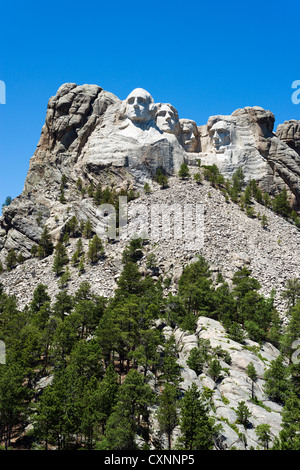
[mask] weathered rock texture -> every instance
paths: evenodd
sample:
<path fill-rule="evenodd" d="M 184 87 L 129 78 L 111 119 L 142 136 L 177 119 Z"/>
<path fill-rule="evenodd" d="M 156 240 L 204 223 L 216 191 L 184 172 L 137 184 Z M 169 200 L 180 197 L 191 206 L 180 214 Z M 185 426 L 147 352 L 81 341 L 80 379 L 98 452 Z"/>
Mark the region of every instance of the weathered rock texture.
<path fill-rule="evenodd" d="M 276 132 L 277 136 L 291 148 L 294 149 L 300 156 L 300 121 L 298 120 L 288 120 L 290 121 L 286 121 L 278 126 Z"/>
<path fill-rule="evenodd" d="M 286 187 L 298 206 L 300 201 L 300 158 L 294 147 L 288 145 L 287 140 L 282 138 L 283 132 L 277 135 L 273 132 L 275 119 L 274 114 L 259 107 L 248 107 L 234 111 L 230 116 L 216 116 L 210 117 L 206 125 L 199 128 L 202 151 L 199 155 L 203 164 L 209 165 L 216 164 L 227 178 L 231 178 L 237 167 L 242 167 L 247 181 L 254 179 L 258 182 L 262 189 L 274 195 Z"/>
<path fill-rule="evenodd" d="M 156 183 L 152 185 L 153 193 L 148 195 L 144 194 L 128 204 L 128 232 L 116 239 L 115 243 L 105 242 L 106 258 L 96 266 L 90 266 L 82 276 L 78 276 L 77 268 L 70 266 L 71 275 L 70 290 L 75 292 L 82 281 L 87 280 L 93 285 L 95 290 L 106 296 L 112 296 L 116 281 L 122 270 L 121 255 L 136 227 L 136 219 L 141 209 L 146 213 L 149 244 L 145 247 L 156 256 L 159 274 L 172 279 L 170 288 L 174 293 L 184 265 L 194 260 L 200 252 L 207 260 L 215 276 L 220 272 L 230 284 L 234 271 L 244 266 L 248 267 L 261 284 L 264 295 L 269 296 L 273 287 L 276 292 L 276 305 L 283 315 L 286 307 L 281 296 L 288 279 L 300 277 L 300 253 L 298 248 L 300 244 L 300 232 L 296 227 L 264 206 L 253 203 L 256 212 L 266 216 L 268 220 L 268 229 L 263 229 L 259 218 L 250 218 L 234 203 L 227 203 L 221 192 L 213 188 L 205 181 L 199 186 L 192 179 L 184 181 L 172 176 L 169 180 L 169 187 L 162 191 Z M 36 258 L 30 259 L 12 271 L 1 274 L 1 281 L 11 293 L 15 293 L 23 306 L 30 300 L 33 289 L 43 280 L 49 287 L 49 291 L 53 297 L 59 290 L 52 268 L 54 254 L 41 261 Z M 171 211 L 169 231 L 168 224 L 163 223 L 162 215 L 166 216 L 167 210 L 178 207 L 183 208 L 188 204 L 192 210 L 186 222 L 190 221 L 195 232 L 195 218 L 197 203 L 204 206 L 203 244 L 198 242 L 194 247 L 188 240 L 174 238 L 174 226 L 175 220 Z M 79 220 L 84 220 L 88 216 L 96 228 L 97 224 L 97 209 L 90 198 L 84 197 L 69 213 L 68 218 L 64 212 L 66 206 L 57 202 L 57 221 L 53 218 L 52 233 L 60 233 L 65 223 L 75 214 Z M 24 239 L 15 238 L 18 232 L 14 231 L 9 239 L 12 247 L 23 247 Z M 75 249 L 76 239 L 71 239 L 67 248 L 70 259 Z M 159 232 L 153 235 L 150 228 L 158 222 Z M 86 253 L 88 248 L 88 240 L 82 238 Z M 141 267 L 146 270 L 145 257 L 141 263 Z M 152 207 L 156 208 L 155 217 L 151 216 Z"/>
<path fill-rule="evenodd" d="M 66 83 L 60 87 L 56 94 L 49 100 L 45 122 L 37 148 L 31 160 L 23 191 L 4 212 L 0 222 L 0 260 L 4 261 L 9 249 L 18 248 L 25 258 L 29 258 L 31 246 L 39 241 L 43 225 L 47 224 L 54 241 L 59 239 L 71 211 L 80 219 L 90 218 L 97 226 L 97 214 L 95 208 L 88 200 L 80 198 L 75 188 L 79 177 L 86 186 L 91 183 L 120 188 L 142 188 L 145 182 L 151 183 L 159 167 L 168 175 L 175 175 L 184 161 L 195 166 L 199 158 L 205 165 L 216 163 L 226 178 L 231 178 L 238 167 L 242 166 L 247 180 L 255 179 L 265 191 L 274 194 L 286 186 L 293 202 L 300 203 L 300 155 L 289 146 L 292 140 L 297 148 L 299 128 L 295 122 L 286 134 L 279 129 L 280 138 L 273 132 L 274 116 L 271 112 L 258 107 L 238 109 L 229 116 L 214 116 L 209 118 L 207 125 L 198 127 L 194 121 L 187 119 L 180 119 L 176 110 L 168 103 L 155 103 L 151 95 L 143 89 L 134 89 L 124 101 L 96 85 L 77 85 L 73 83 Z M 59 203 L 61 179 L 64 174 L 67 181 L 67 205 Z"/>
<path fill-rule="evenodd" d="M 0 279 L 7 293 L 15 294 L 21 309 L 31 300 L 34 289 L 42 282 L 53 299 L 60 289 L 53 271 L 53 254 L 42 260 L 32 257 L 31 248 L 39 242 L 44 226 L 48 227 L 53 243 L 61 239 L 68 221 L 75 216 L 80 223 L 90 220 L 95 232 L 104 225 L 103 215 L 90 196 L 79 191 L 75 184 L 80 178 L 85 188 L 91 183 L 116 189 L 135 189 L 141 192 L 140 197 L 128 204 L 128 229 L 114 241 L 104 239 L 105 257 L 96 265 L 86 265 L 86 271 L 79 277 L 78 268 L 70 265 L 71 280 L 67 283 L 70 293 L 74 293 L 83 281 L 88 281 L 97 295 L 113 296 L 122 268 L 122 252 L 136 229 L 136 214 L 143 212 L 143 231 L 148 233 L 149 242 L 145 245 L 146 254 L 138 264 L 142 273 L 150 273 L 146 261 L 148 253 L 156 255 L 157 267 L 151 274 L 171 281 L 164 294 L 176 292 L 183 267 L 201 253 L 210 264 L 215 283 L 220 272 L 230 286 L 234 271 L 246 265 L 261 284 L 261 292 L 268 297 L 275 288 L 275 303 L 285 323 L 285 306 L 281 294 L 289 279 L 300 277 L 300 232 L 296 227 L 264 206 L 253 201 L 255 212 L 268 217 L 268 228 L 262 228 L 259 218 L 249 218 L 236 204 L 226 201 L 222 193 L 205 182 L 198 184 L 192 179 L 182 180 L 176 175 L 183 161 L 191 164 L 191 175 L 198 171 L 197 160 L 208 165 L 216 163 L 226 177 L 230 179 L 238 167 L 242 167 L 247 180 L 255 179 L 265 191 L 275 194 L 285 186 L 298 205 L 300 201 L 299 125 L 294 122 L 280 126 L 274 134 L 274 114 L 259 107 L 238 109 L 229 116 L 212 116 L 205 125 L 197 127 L 194 121 L 182 119 L 169 103 L 156 103 L 146 90 L 136 89 L 123 101 L 96 85 L 78 85 L 69 83 L 62 86 L 54 97 L 49 100 L 45 123 L 37 149 L 32 158 L 22 194 L 4 209 L 0 222 L 0 260 L 5 265 L 6 256 L 11 249 L 24 256 L 25 262 L 11 271 L 2 273 Z M 273 438 L 279 433 L 281 422 L 281 407 L 269 401 L 263 390 L 263 374 L 270 361 L 277 357 L 278 351 L 269 344 L 261 346 L 251 342 L 241 345 L 230 340 L 218 322 L 201 317 L 194 335 L 179 330 L 165 329 L 165 334 L 174 334 L 179 350 L 183 392 L 194 381 L 201 391 L 205 386 L 214 391 L 212 411 L 223 427 L 220 448 L 245 448 L 238 433 L 246 431 L 235 424 L 237 404 L 243 399 L 252 411 L 252 426 L 262 423 L 270 424 Z M 223 379 L 215 383 L 206 370 L 199 376 L 186 366 L 189 351 L 204 339 L 210 339 L 212 349 L 219 345 L 231 355 L 231 364 L 223 364 Z M 246 373 L 248 362 L 253 362 L 259 375 L 254 391 L 262 406 L 253 403 L 250 399 L 252 385 Z M 193 211 L 185 213 L 184 223 L 190 238 L 175 238 L 179 214 L 188 206 Z M 204 208 L 203 243 L 199 242 L 194 216 L 199 204 Z M 169 176 L 169 186 L 163 190 L 153 179 L 159 167 Z M 248 446 L 258 447 L 257 437 L 253 429 L 247 429 L 246 434 Z M 75 250 L 76 238 L 71 238 L 66 248 L 70 259 Z M 171 215 L 169 226 L 165 218 L 169 209 L 174 210 L 177 219 Z M 146 195 L 142 188 L 147 181 L 153 191 Z M 259 357 L 244 346 L 259 348 Z M 65 203 L 60 200 L 63 175 Z M 155 237 L 148 229 L 153 227 L 153 213 L 155 218 Z M 89 241 L 83 238 L 84 251 L 86 255 Z"/>

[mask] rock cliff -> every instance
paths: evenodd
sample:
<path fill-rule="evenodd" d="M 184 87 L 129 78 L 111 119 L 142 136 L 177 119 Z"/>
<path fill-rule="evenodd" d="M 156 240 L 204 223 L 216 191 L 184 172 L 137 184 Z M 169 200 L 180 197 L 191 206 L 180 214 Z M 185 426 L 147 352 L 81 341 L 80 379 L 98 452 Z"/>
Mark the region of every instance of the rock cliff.
<path fill-rule="evenodd" d="M 300 153 L 300 121 L 294 120 L 289 120 L 291 121 L 286 121 L 282 124 L 278 125 L 276 132 L 277 136 L 290 147 L 295 150 L 299 155 Z"/>
<path fill-rule="evenodd" d="M 61 86 L 55 96 L 49 99 L 45 122 L 37 148 L 31 160 L 23 191 L 3 212 L 0 222 L 0 259 L 5 269 L 8 255 L 13 251 L 22 256 L 22 262 L 15 267 L 0 274 L 0 280 L 8 294 L 15 294 L 21 309 L 30 301 L 34 289 L 42 282 L 47 285 L 51 299 L 60 291 L 53 269 L 54 252 L 41 259 L 34 255 L 33 247 L 38 248 L 45 226 L 54 246 L 67 235 L 66 247 L 70 260 L 75 251 L 77 239 L 68 233 L 72 219 L 81 227 L 90 221 L 92 233 L 98 233 L 106 224 L 108 205 L 103 212 L 94 198 L 98 188 L 102 195 L 106 188 L 116 196 L 134 194 L 127 204 L 127 230 L 122 234 L 121 225 L 116 239 L 104 238 L 105 257 L 96 265 L 91 265 L 78 277 L 78 267 L 70 265 L 69 291 L 73 294 L 83 281 L 88 281 L 99 296 L 112 297 L 122 270 L 122 252 L 138 227 L 147 232 L 146 254 L 154 254 L 157 261 L 156 271 L 152 275 L 169 281 L 164 294 L 176 293 L 182 269 L 201 253 L 211 266 L 215 283 L 220 273 L 229 285 L 236 269 L 247 266 L 261 285 L 261 292 L 267 297 L 275 290 L 275 303 L 284 325 L 286 306 L 281 295 L 289 279 L 300 277 L 300 233 L 297 227 L 262 204 L 252 201 L 257 217 L 249 217 L 236 203 L 226 200 L 222 192 L 205 181 L 200 184 L 192 178 L 199 171 L 198 160 L 203 167 L 216 164 L 224 178 L 231 179 L 237 169 L 242 167 L 246 182 L 254 179 L 263 191 L 274 196 L 285 187 L 296 209 L 300 202 L 300 180 L 299 121 L 287 121 L 274 132 L 274 114 L 259 107 L 238 109 L 229 116 L 216 115 L 209 118 L 206 125 L 199 126 L 192 120 L 180 118 L 175 108 L 170 103 L 156 103 L 147 91 L 137 88 L 123 101 L 96 85 L 81 85 L 68 83 Z M 199 389 L 208 388 L 213 391 L 212 413 L 223 425 L 221 448 L 245 448 L 245 442 L 241 440 L 242 426 L 235 426 L 237 404 L 243 399 L 251 409 L 253 427 L 265 422 L 271 425 L 273 439 L 280 432 L 282 407 L 270 401 L 263 391 L 263 373 L 280 352 L 268 343 L 263 346 L 249 341 L 242 345 L 229 339 L 220 323 L 200 316 L 194 336 L 179 329 L 164 328 L 164 333 L 175 337 L 179 351 L 183 393 L 190 383 L 196 383 Z M 206 371 L 199 376 L 186 365 L 190 349 L 209 338 L 212 350 L 219 345 L 230 354 L 231 364 L 223 364 L 224 376 L 220 382 L 214 381 Z M 251 382 L 246 373 L 248 362 L 253 362 L 259 375 L 254 390 L 259 404 L 251 401 Z M 176 220 L 183 210 L 186 237 L 175 237 Z M 259 442 L 252 428 L 246 432 L 249 445 L 257 447 Z M 168 179 L 168 185 L 163 189 L 155 178 L 159 169 Z M 190 178 L 177 177 L 183 162 L 190 167 Z M 146 256 L 138 263 L 142 273 L 147 273 Z M 193 240 L 197 231 L 197 223 L 202 223 L 201 240 Z M 90 239 L 82 237 L 83 249 L 87 253 Z M 267 228 L 260 223 L 263 215 L 269 220 Z M 201 208 L 200 218 L 194 219 L 194 213 Z M 174 211 L 173 216 L 166 220 L 170 208 Z M 136 214 L 142 214 L 142 227 L 140 218 L 136 223 Z M 153 222 L 157 231 L 153 237 Z"/>

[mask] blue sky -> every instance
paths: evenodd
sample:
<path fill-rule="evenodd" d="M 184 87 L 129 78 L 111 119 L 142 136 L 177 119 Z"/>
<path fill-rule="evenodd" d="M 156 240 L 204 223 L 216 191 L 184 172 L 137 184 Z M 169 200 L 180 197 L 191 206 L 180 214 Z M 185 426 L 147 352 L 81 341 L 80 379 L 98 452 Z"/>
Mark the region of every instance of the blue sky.
<path fill-rule="evenodd" d="M 60 85 L 66 82 L 97 84 L 123 99 L 136 87 L 146 88 L 157 102 L 170 102 L 177 108 L 180 117 L 194 119 L 198 125 L 205 124 L 210 115 L 230 114 L 237 108 L 257 105 L 271 110 L 276 116 L 275 126 L 287 119 L 300 119 L 300 106 L 292 103 L 292 82 L 300 79 L 299 54 L 299 1 L 218 1 L 213 2 L 194 0 L 188 2 L 163 0 L 147 2 L 133 1 L 114 2 L 53 0 L 48 2 L 26 1 L 2 2 L 1 15 L 0 79 L 6 84 L 6 104 L 0 106 L 0 204 L 9 195 L 16 198 L 22 191 L 30 159 L 36 148 L 45 119 L 48 99 L 55 94 Z"/>

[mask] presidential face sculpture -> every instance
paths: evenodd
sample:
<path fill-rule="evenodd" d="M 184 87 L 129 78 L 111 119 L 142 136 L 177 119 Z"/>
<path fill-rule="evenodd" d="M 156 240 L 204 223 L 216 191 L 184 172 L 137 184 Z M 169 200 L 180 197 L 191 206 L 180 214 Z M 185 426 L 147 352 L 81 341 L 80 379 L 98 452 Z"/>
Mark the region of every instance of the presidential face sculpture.
<path fill-rule="evenodd" d="M 127 118 L 128 118 L 134 123 L 148 123 L 153 117 L 155 107 L 153 98 L 147 91 L 141 88 L 136 88 L 128 96 L 125 101 L 125 108 L 124 112 Z"/>
<path fill-rule="evenodd" d="M 199 135 L 198 128 L 196 124 L 193 120 L 185 119 L 181 119 L 179 120 L 180 124 L 180 131 L 181 143 L 184 148 L 186 152 L 196 152 L 198 148 L 199 142 Z"/>
<path fill-rule="evenodd" d="M 178 134 L 179 120 L 177 111 L 172 105 L 168 104 L 158 104 L 157 107 L 156 120 L 156 124 L 159 129 L 163 132 L 174 134 Z"/>
<path fill-rule="evenodd" d="M 211 128 L 209 133 L 210 135 L 213 147 L 216 153 L 224 153 L 224 152 L 231 141 L 229 124 L 227 122 L 223 121 L 219 121 L 214 124 Z"/>

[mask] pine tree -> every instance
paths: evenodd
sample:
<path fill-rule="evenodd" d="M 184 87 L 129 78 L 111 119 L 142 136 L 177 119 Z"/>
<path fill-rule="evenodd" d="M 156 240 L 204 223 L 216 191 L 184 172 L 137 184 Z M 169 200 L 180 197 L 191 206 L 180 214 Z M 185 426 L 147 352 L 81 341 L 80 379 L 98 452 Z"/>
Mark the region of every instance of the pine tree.
<path fill-rule="evenodd" d="M 55 248 L 55 255 L 53 263 L 53 268 L 52 268 L 56 275 L 59 276 L 63 273 L 63 269 L 65 265 L 69 262 L 69 259 L 67 253 L 66 248 L 62 242 L 58 242 Z"/>
<path fill-rule="evenodd" d="M 246 189 L 245 190 L 243 195 L 244 199 L 244 203 L 247 205 L 249 205 L 251 202 L 252 191 L 250 185 L 247 185 Z"/>
<path fill-rule="evenodd" d="M 271 362 L 269 369 L 265 372 L 264 377 L 265 383 L 264 390 L 270 399 L 276 402 L 284 404 L 288 396 L 288 393 L 291 389 L 291 385 L 288 379 L 289 372 L 288 368 L 284 364 L 282 355 L 279 355 L 276 359 Z"/>
<path fill-rule="evenodd" d="M 145 194 L 149 194 L 151 193 L 151 189 L 149 183 L 146 182 L 144 185 L 144 190 Z"/>
<path fill-rule="evenodd" d="M 154 403 L 154 395 L 149 385 L 144 383 L 143 378 L 139 372 L 135 370 L 131 370 L 127 375 L 123 383 L 118 390 L 117 398 L 117 402 L 106 424 L 106 428 L 105 433 L 108 445 L 110 450 L 132 450 L 136 448 L 135 437 L 142 420 L 143 422 L 143 428 L 145 433 L 149 417 L 148 406 Z"/>
<path fill-rule="evenodd" d="M 16 267 L 18 263 L 17 260 L 17 254 L 15 250 L 16 249 L 11 249 L 8 253 L 5 259 L 5 262 L 7 271 L 10 271 Z"/>
<path fill-rule="evenodd" d="M 291 214 L 291 209 L 290 204 L 288 200 L 288 196 L 286 188 L 283 188 L 283 189 L 279 194 L 275 196 L 272 203 L 274 212 L 283 216 L 283 217 L 287 217 Z"/>
<path fill-rule="evenodd" d="M 200 394 L 195 383 L 192 384 L 185 393 L 181 403 L 180 430 L 181 434 L 179 440 L 180 449 L 189 450 L 213 450 L 214 436 L 217 431 L 212 420 L 209 416 L 209 410 L 204 399 Z"/>
<path fill-rule="evenodd" d="M 282 428 L 279 435 L 280 439 L 279 446 L 279 450 L 300 450 L 300 401 L 299 397 L 294 394 L 287 397 L 286 402 L 283 409 L 282 416 Z"/>
<path fill-rule="evenodd" d="M 212 378 L 215 382 L 220 378 L 220 376 L 222 368 L 220 363 L 218 359 L 216 358 L 215 358 L 211 360 L 209 370 L 208 368 L 208 373 Z"/>
<path fill-rule="evenodd" d="M 79 262 L 79 259 L 82 257 L 83 253 L 83 244 L 81 238 L 79 238 L 76 244 L 76 248 L 75 251 L 72 256 L 72 260 L 71 261 L 73 266 L 77 266 Z"/>
<path fill-rule="evenodd" d="M 37 252 L 37 254 L 40 259 L 44 258 L 52 254 L 54 249 L 53 244 L 50 237 L 49 231 L 47 226 L 45 226 L 41 235 L 39 242 L 39 246 Z"/>
<path fill-rule="evenodd" d="M 158 168 L 156 172 L 155 181 L 160 185 L 162 189 L 166 188 L 168 184 L 168 179 L 164 172 L 163 172 L 161 168 Z"/>
<path fill-rule="evenodd" d="M 172 384 L 177 387 L 181 380 L 180 367 L 178 364 L 177 359 L 178 354 L 175 339 L 173 335 L 165 342 L 164 349 L 164 355 L 162 369 L 160 379 L 161 382 Z"/>
<path fill-rule="evenodd" d="M 93 195 L 94 202 L 96 205 L 100 205 L 102 202 L 102 187 L 100 183 L 97 186 L 95 193 Z"/>
<path fill-rule="evenodd" d="M 246 428 L 247 428 L 249 423 L 249 419 L 252 415 L 252 414 L 249 409 L 246 405 L 244 401 L 242 401 L 238 403 L 238 407 L 235 411 L 237 415 L 237 421 L 241 424 Z"/>
<path fill-rule="evenodd" d="M 192 348 L 189 354 L 189 356 L 187 360 L 187 364 L 191 369 L 195 371 L 198 376 L 201 372 L 202 372 L 205 361 L 200 349 L 195 347 L 196 348 Z"/>
<path fill-rule="evenodd" d="M 172 446 L 172 436 L 174 428 L 178 425 L 179 421 L 179 411 L 177 407 L 178 395 L 178 391 L 176 387 L 172 384 L 166 383 L 163 391 L 159 399 L 159 406 L 156 415 L 159 425 L 161 432 L 167 434 L 168 444 L 168 450 L 171 450 Z"/>
<path fill-rule="evenodd" d="M 26 414 L 25 410 L 26 402 L 25 400 L 27 391 L 23 385 L 24 377 L 24 372 L 20 366 L 12 363 L 1 367 L 0 370 L 0 421 L 1 437 L 4 441 L 6 450 L 10 445 L 13 429 L 17 425 L 24 421 Z"/>
<path fill-rule="evenodd" d="M 180 169 L 178 174 L 180 178 L 184 179 L 189 177 L 190 175 L 188 166 L 184 161 L 181 165 Z"/>
<path fill-rule="evenodd" d="M 300 299 L 300 280 L 297 278 L 292 278 L 287 281 L 285 289 L 282 294 L 282 297 L 287 300 L 289 310 L 293 308 L 298 300 Z"/>
<path fill-rule="evenodd" d="M 265 450 L 269 450 L 269 443 L 271 439 L 270 428 L 271 430 L 270 425 L 264 423 L 259 425 L 258 425 L 255 430 L 255 432 L 258 438 L 261 442 L 264 447 Z"/>
<path fill-rule="evenodd" d="M 250 379 L 252 383 L 251 390 L 252 399 L 254 399 L 254 384 L 256 381 L 258 377 L 256 370 L 253 363 L 251 362 L 250 362 L 247 367 L 246 370 L 247 374 Z"/>
<path fill-rule="evenodd" d="M 83 235 L 86 239 L 90 239 L 93 233 L 93 228 L 90 220 L 88 219 L 85 224 L 84 227 L 83 231 Z"/>
<path fill-rule="evenodd" d="M 201 173 L 199 172 L 198 172 L 194 174 L 194 179 L 198 185 L 199 184 L 202 182 L 203 178 Z"/>
<path fill-rule="evenodd" d="M 241 191 L 244 184 L 245 175 L 244 174 L 242 167 L 239 167 L 235 172 L 232 178 L 233 187 L 236 192 L 238 193 Z"/>
<path fill-rule="evenodd" d="M 96 264 L 104 254 L 104 250 L 102 242 L 96 233 L 93 238 L 89 243 L 88 254 L 87 252 L 88 260 L 89 260 L 91 264 Z"/>
<path fill-rule="evenodd" d="M 78 267 L 78 272 L 79 276 L 83 274 L 85 271 L 85 267 L 84 262 L 85 258 L 84 255 L 82 255 L 79 262 Z"/>

